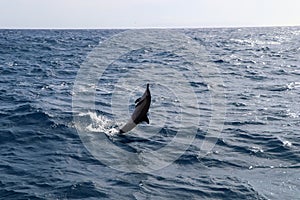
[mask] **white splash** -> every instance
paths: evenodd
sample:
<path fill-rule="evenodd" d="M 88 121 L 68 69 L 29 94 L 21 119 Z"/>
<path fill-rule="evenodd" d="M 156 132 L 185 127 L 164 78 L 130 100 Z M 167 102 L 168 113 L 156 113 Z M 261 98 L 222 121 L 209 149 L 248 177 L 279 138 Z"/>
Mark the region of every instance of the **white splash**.
<path fill-rule="evenodd" d="M 292 82 L 288 84 L 287 85 L 288 89 L 291 89 L 289 90 L 294 89 L 295 89 L 300 87 L 300 82 Z"/>
<path fill-rule="evenodd" d="M 86 113 L 80 113 L 79 116 L 89 116 L 92 121 L 92 123 L 87 126 L 86 129 L 91 132 L 100 133 L 104 133 L 109 136 L 112 136 L 118 133 L 119 131 L 118 129 L 119 125 L 114 121 L 110 119 L 109 119 L 103 115 L 97 115 L 97 113 L 88 111 L 90 112 Z"/>
<path fill-rule="evenodd" d="M 291 142 L 287 140 L 283 140 L 282 142 L 284 147 L 291 147 L 292 145 L 292 143 Z"/>

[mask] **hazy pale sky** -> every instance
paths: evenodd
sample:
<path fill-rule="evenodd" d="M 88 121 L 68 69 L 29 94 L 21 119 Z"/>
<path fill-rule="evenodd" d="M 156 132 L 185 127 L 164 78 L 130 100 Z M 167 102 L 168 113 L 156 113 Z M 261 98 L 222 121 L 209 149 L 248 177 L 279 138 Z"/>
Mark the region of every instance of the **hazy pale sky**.
<path fill-rule="evenodd" d="M 0 0 L 0 28 L 122 28 L 167 27 L 217 27 L 240 26 L 265 26 L 300 25 L 300 0 Z"/>

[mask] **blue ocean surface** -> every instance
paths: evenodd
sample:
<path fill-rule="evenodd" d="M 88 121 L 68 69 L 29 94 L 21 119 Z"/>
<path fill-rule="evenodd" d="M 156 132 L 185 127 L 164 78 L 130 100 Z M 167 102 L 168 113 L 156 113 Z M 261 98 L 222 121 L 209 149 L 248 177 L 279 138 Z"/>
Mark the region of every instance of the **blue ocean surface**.
<path fill-rule="evenodd" d="M 300 199 L 300 27 L 270 27 L 261 28 L 178 29 L 188 40 L 177 38 L 169 38 L 172 47 L 196 56 L 185 59 L 168 49 L 148 47 L 146 44 L 120 55 L 117 59 L 107 65 L 95 84 L 88 84 L 93 78 L 91 74 L 97 70 L 118 50 L 101 46 L 128 30 L 0 30 L 0 199 L 269 199 Z M 144 93 L 146 83 L 150 83 L 152 98 L 149 114 L 150 124 L 140 124 L 132 131 L 123 135 L 114 134 L 129 119 L 134 107 L 134 101 Z M 181 155 L 174 146 L 171 153 L 179 153 L 178 157 L 163 167 L 154 168 L 164 164 L 160 159 L 164 154 L 153 154 L 151 158 L 152 170 L 139 169 L 134 161 L 144 152 L 156 152 L 160 149 L 165 149 L 174 140 L 179 138 L 184 144 L 187 139 L 193 139 Z M 209 140 L 214 147 L 203 153 L 205 149 L 204 144 L 213 128 L 220 130 L 220 134 Z M 213 127 L 212 121 L 217 117 L 215 112 L 218 105 L 223 109 L 224 119 Z M 113 145 L 125 153 L 119 155 L 122 162 L 112 166 L 113 160 L 118 155 L 112 151 Z M 222 103 L 214 102 L 216 86 L 223 91 Z M 181 138 L 177 137 L 180 131 L 187 134 L 196 134 L 190 138 Z M 83 95 L 86 91 L 86 98 L 75 101 L 79 90 Z M 121 41 L 118 45 L 126 48 L 133 37 L 127 42 Z M 89 97 L 93 97 L 94 108 L 88 106 Z M 76 105 L 87 106 L 82 111 L 76 109 Z M 195 51 L 197 45 L 203 49 L 200 53 Z M 124 109 L 126 114 L 118 115 L 119 110 Z M 85 76 L 83 68 L 91 71 Z M 166 38 L 162 31 L 158 38 Z M 148 163 L 150 158 L 145 156 L 144 161 Z M 95 58 L 96 53 L 101 54 L 99 59 Z M 102 151 L 94 151 L 101 145 Z M 102 139 L 109 141 L 103 146 Z M 192 103 L 193 99 L 197 99 L 197 103 Z M 205 73 L 210 71 L 218 74 Z M 87 83 L 82 89 L 83 82 Z"/>

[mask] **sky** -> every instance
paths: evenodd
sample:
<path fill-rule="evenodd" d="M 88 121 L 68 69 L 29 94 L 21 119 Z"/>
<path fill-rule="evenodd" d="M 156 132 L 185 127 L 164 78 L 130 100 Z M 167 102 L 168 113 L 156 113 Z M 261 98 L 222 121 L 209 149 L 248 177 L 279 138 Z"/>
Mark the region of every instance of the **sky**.
<path fill-rule="evenodd" d="M 190 28 L 213 27 L 232 27 L 255 26 L 291 26 L 300 25 L 300 0 L 0 0 L 0 28 L 63 28 L 61 29 L 78 28 L 135 28 Z"/>

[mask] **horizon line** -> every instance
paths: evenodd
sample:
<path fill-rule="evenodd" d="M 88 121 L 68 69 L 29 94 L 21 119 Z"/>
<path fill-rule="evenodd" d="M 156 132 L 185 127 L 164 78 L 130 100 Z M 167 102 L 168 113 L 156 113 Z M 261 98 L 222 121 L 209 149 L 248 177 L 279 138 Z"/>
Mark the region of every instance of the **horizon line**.
<path fill-rule="evenodd" d="M 300 27 L 300 25 L 244 25 L 238 26 L 240 25 L 234 26 L 236 25 L 228 26 L 174 26 L 164 27 L 160 26 L 130 27 L 80 27 L 0 27 L 0 30 L 116 30 L 137 29 L 208 29 L 213 28 L 217 29 L 226 28 L 259 28 L 286 27 Z"/>

